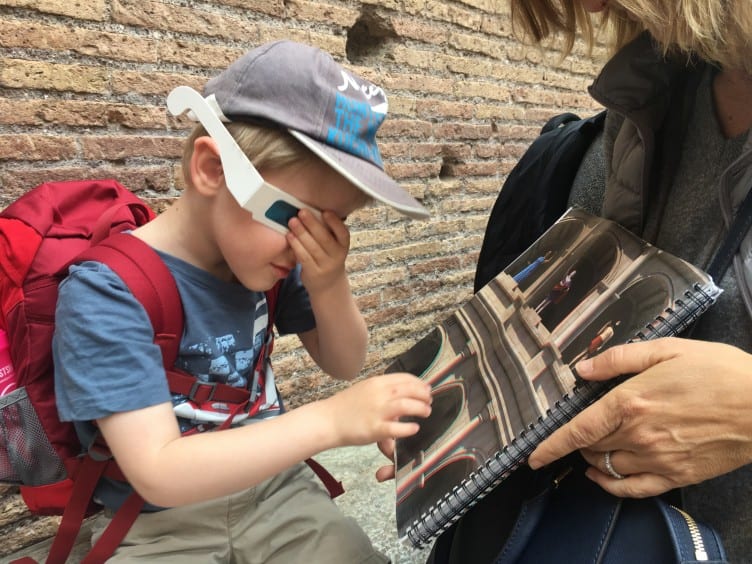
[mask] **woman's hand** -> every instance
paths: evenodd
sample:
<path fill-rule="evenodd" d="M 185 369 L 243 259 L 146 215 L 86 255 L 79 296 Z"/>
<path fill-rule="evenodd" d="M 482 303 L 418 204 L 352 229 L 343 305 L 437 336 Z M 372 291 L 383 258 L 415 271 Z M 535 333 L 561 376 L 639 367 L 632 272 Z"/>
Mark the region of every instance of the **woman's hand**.
<path fill-rule="evenodd" d="M 579 414 L 540 445 L 531 455 L 528 462 L 532 468 L 539 468 L 579 448 L 591 466 L 587 475 L 612 494 L 625 497 L 644 497 L 656 495 L 674 488 L 696 483 L 731 471 L 752 461 L 752 355 L 729 345 L 675 338 L 666 338 L 652 341 L 616 346 L 591 359 L 580 362 L 576 367 L 578 374 L 586 380 L 606 380 L 622 374 L 636 374 Z M 616 478 L 608 472 L 603 457 L 609 451 L 612 469 L 625 478 Z"/>

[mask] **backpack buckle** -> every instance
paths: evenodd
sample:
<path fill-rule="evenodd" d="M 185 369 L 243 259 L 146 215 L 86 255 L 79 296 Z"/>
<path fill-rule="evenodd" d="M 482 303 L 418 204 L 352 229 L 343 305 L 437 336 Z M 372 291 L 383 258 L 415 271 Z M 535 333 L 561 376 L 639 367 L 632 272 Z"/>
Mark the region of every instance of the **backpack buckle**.
<path fill-rule="evenodd" d="M 188 399 L 200 403 L 211 401 L 214 397 L 217 389 L 217 382 L 203 382 L 197 379 L 193 383 L 189 392 L 187 395 Z M 202 397 L 198 397 L 199 393 L 207 388 L 210 389 L 202 394 Z M 206 397 L 203 396 L 207 393 Z"/>

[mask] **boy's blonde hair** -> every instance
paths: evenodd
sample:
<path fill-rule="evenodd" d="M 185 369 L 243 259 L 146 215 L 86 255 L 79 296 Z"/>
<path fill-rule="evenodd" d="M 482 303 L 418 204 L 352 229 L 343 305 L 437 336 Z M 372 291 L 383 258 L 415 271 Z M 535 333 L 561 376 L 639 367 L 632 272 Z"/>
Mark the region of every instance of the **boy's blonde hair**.
<path fill-rule="evenodd" d="M 284 130 L 242 122 L 226 123 L 226 128 L 257 169 L 276 169 L 292 167 L 304 168 L 315 163 L 325 164 L 321 159 L 290 134 Z M 194 141 L 203 136 L 209 136 L 203 126 L 197 125 L 186 140 L 183 148 L 182 165 L 184 179 L 187 185 L 191 186 L 190 169 L 190 163 L 194 150 Z M 359 206 L 363 207 L 372 202 L 372 198 L 354 185 L 351 187 L 360 195 Z"/>
<path fill-rule="evenodd" d="M 291 166 L 302 166 L 318 161 L 317 157 L 301 143 L 288 133 L 284 131 L 247 123 L 238 122 L 226 124 L 227 129 L 257 169 L 276 169 Z M 194 151 L 195 140 L 208 134 L 202 125 L 197 125 L 186 140 L 183 149 L 182 163 L 185 181 L 190 185 L 189 165 Z"/>
<path fill-rule="evenodd" d="M 562 47 L 565 54 L 571 51 L 577 36 L 580 32 L 590 48 L 599 33 L 604 31 L 606 43 L 613 54 L 643 30 L 648 30 L 662 47 L 665 54 L 674 53 L 698 56 L 723 68 L 741 70 L 752 74 L 752 52 L 750 40 L 752 36 L 752 0 L 609 0 L 603 12 L 591 14 L 584 9 L 580 0 L 510 0 L 513 29 L 520 38 L 540 43 L 547 39 L 563 39 Z"/>

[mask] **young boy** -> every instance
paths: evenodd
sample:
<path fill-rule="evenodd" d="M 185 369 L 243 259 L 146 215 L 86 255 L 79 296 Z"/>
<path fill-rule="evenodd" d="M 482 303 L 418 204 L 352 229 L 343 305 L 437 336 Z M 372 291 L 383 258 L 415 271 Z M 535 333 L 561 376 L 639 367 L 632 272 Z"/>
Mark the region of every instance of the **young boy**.
<path fill-rule="evenodd" d="M 374 197 L 414 217 L 426 217 L 425 210 L 384 173 L 374 134 L 386 115 L 386 99 L 382 89 L 348 72 L 319 49 L 283 40 L 251 50 L 205 86 L 204 96 L 182 86 L 170 95 L 178 113 L 190 108 L 202 123 L 188 139 L 182 162 L 187 189 L 167 211 L 131 234 L 156 248 L 176 279 L 186 317 L 177 366 L 204 381 L 247 387 L 253 398 L 230 429 L 200 432 L 229 417 L 227 408 L 169 392 L 160 355 L 146 313 L 115 274 L 102 264 L 89 262 L 74 266 L 60 287 L 54 344 L 57 398 L 62 419 L 74 421 L 84 445 L 93 437 L 95 422 L 129 483 L 102 480 L 95 494 L 106 510 L 100 530 L 134 488 L 147 502 L 112 561 L 177 562 L 384 562 L 358 526 L 340 513 L 312 471 L 301 461 L 321 451 L 343 445 L 359 445 L 414 434 L 418 424 L 398 421 L 402 416 L 427 416 L 430 412 L 430 388 L 409 374 L 393 374 L 366 379 L 327 399 L 286 412 L 277 396 L 265 339 L 268 311 L 264 292 L 282 281 L 273 319 L 280 333 L 297 333 L 308 352 L 323 370 L 337 379 L 352 380 L 364 365 L 367 337 L 365 323 L 351 294 L 344 264 L 350 241 L 344 218 Z M 216 118 L 224 120 L 242 152 Z"/>

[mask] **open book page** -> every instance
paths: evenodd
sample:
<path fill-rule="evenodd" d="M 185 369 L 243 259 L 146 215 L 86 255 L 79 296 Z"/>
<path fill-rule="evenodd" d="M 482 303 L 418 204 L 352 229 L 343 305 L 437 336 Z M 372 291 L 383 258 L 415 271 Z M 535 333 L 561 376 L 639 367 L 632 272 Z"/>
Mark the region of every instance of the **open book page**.
<path fill-rule="evenodd" d="M 720 291 L 706 274 L 684 261 L 655 248 L 614 223 L 572 208 L 524 253 L 463 306 L 392 363 L 387 371 L 408 371 L 433 384 L 432 416 L 422 421 L 419 434 L 396 441 L 397 524 L 401 538 L 407 536 L 416 545 L 424 544 L 486 492 L 524 461 L 538 442 L 598 396 L 590 384 L 579 387 L 573 364 L 615 344 L 679 333 L 715 300 Z"/>

